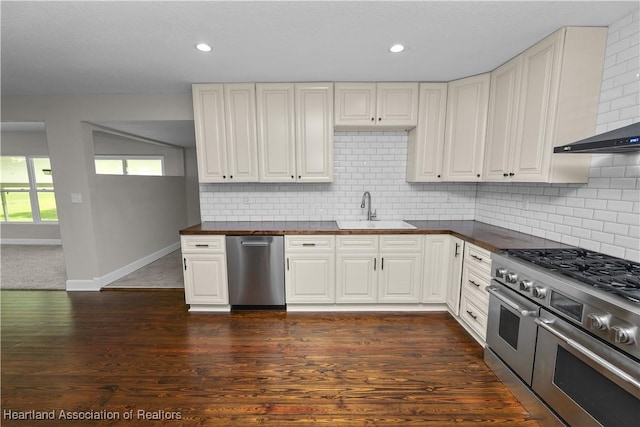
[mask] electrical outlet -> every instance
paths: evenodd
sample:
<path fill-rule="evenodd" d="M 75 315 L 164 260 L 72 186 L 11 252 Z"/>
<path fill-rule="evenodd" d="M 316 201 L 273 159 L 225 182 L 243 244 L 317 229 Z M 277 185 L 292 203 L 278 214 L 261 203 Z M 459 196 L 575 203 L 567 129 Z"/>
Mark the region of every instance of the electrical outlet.
<path fill-rule="evenodd" d="M 244 196 L 243 201 L 244 204 L 248 204 L 250 203 L 250 199 L 249 196 Z"/>

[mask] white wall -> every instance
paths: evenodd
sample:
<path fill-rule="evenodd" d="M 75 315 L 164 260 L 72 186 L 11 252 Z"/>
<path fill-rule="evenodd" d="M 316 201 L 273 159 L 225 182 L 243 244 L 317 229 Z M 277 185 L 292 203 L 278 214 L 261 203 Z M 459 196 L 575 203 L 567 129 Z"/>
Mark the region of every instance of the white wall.
<path fill-rule="evenodd" d="M 1 140 L 0 149 L 0 155 L 14 155 L 49 156 L 48 146 L 45 132 L 25 131 L 16 132 L 10 131 L 2 131 L 0 136 Z M 33 241 L 37 243 L 43 240 L 56 241 L 61 239 L 59 224 L 43 223 L 36 224 L 24 223 L 19 224 L 11 223 L 2 223 L 1 228 L 1 236 L 3 241 Z"/>
<path fill-rule="evenodd" d="M 603 154 L 593 155 L 588 184 L 583 185 L 507 184 L 478 184 L 475 220 L 523 232 L 573 245 L 640 262 L 640 153 L 628 154 Z M 640 120 L 640 19 L 637 11 L 615 22 L 609 27 L 597 126 L 598 133 L 618 128 Z"/>
<path fill-rule="evenodd" d="M 202 221 L 247 220 L 296 220 L 300 221 L 346 219 L 366 219 L 366 209 L 360 208 L 363 191 L 371 191 L 372 205 L 380 219 L 474 219 L 476 185 L 463 183 L 435 184 L 411 184 L 406 182 L 407 132 L 336 132 L 334 150 L 334 182 L 323 184 L 200 184 Z"/>
<path fill-rule="evenodd" d="M 96 179 L 96 189 L 93 195 L 96 240 L 101 243 L 97 246 L 98 264 L 97 277 L 102 277 L 132 262 L 143 258 L 154 252 L 170 246 L 179 241 L 179 230 L 188 226 L 185 205 L 184 177 L 150 176 L 132 176 L 98 175 Z"/>

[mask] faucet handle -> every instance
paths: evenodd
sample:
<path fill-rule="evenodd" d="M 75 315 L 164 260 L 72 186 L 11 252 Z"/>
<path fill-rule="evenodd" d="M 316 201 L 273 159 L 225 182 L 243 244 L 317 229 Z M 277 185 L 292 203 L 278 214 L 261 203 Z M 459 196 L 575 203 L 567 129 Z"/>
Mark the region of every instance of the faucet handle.
<path fill-rule="evenodd" d="M 377 220 L 377 209 L 375 210 L 371 213 L 371 215 L 370 219 L 373 220 Z"/>

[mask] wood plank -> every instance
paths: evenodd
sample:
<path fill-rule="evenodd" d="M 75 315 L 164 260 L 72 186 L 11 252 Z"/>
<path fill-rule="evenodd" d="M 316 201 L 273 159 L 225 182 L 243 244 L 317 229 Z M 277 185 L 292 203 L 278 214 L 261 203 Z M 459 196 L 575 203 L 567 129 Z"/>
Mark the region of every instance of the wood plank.
<path fill-rule="evenodd" d="M 120 415 L 137 410 L 180 414 L 181 420 L 146 421 L 134 419 L 83 421 L 82 425 L 108 425 L 225 426 L 263 424 L 278 426 L 320 425 L 376 425 L 443 426 L 461 424 L 496 426 L 540 426 L 533 416 L 526 411 L 482 361 L 482 348 L 446 313 L 317 313 L 241 312 L 206 314 L 188 313 L 181 292 L 112 292 L 2 291 L 2 411 L 108 411 Z M 52 426 L 51 420 L 13 420 L 3 417 L 2 426 Z"/>

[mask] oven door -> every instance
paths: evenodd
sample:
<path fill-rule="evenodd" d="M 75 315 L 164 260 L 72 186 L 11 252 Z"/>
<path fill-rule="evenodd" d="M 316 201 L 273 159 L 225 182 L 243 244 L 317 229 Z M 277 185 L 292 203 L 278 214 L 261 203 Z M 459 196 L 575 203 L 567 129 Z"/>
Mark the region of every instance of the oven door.
<path fill-rule="evenodd" d="M 490 293 L 486 339 L 488 347 L 510 367 L 522 380 L 531 386 L 537 327 L 534 320 L 538 315 L 540 309 L 537 305 L 497 282 L 493 279 L 492 284 L 488 289 Z"/>
<path fill-rule="evenodd" d="M 539 326 L 533 382 L 533 389 L 544 401 L 572 426 L 625 426 L 638 425 L 640 418 L 640 364 L 623 353 L 612 348 L 558 317 L 542 309 L 540 318 L 535 321 Z"/>

